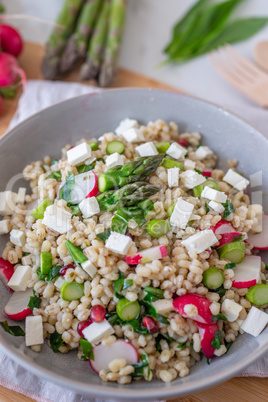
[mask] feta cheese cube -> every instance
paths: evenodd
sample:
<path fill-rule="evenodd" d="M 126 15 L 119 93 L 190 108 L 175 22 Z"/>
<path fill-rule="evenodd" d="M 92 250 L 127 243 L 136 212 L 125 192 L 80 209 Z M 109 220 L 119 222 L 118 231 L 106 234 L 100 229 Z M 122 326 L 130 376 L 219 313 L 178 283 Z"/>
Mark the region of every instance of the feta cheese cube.
<path fill-rule="evenodd" d="M 44 343 L 43 332 L 43 323 L 42 318 L 39 314 L 38 316 L 30 316 L 26 317 L 25 334 L 25 338 L 26 346 L 30 346 L 39 345 Z"/>
<path fill-rule="evenodd" d="M 138 152 L 141 157 L 152 156 L 159 154 L 153 142 L 147 142 L 143 144 L 137 147 L 136 146 L 136 151 Z"/>
<path fill-rule="evenodd" d="M 96 275 L 97 271 L 96 267 L 88 260 L 86 261 L 84 261 L 81 265 L 82 269 L 90 275 L 92 279 L 95 275 Z"/>
<path fill-rule="evenodd" d="M 195 166 L 196 166 L 196 162 L 193 161 L 189 159 L 185 159 L 184 164 L 184 169 L 187 170 L 194 170 Z"/>
<path fill-rule="evenodd" d="M 227 199 L 227 195 L 223 192 L 221 192 L 207 186 L 205 186 L 201 194 L 201 197 L 206 198 L 210 200 L 222 203 L 225 203 Z"/>
<path fill-rule="evenodd" d="M 112 168 L 112 167 L 120 165 L 124 165 L 125 158 L 124 155 L 120 155 L 119 153 L 115 152 L 107 157 L 106 161 L 106 165 L 108 168 Z"/>
<path fill-rule="evenodd" d="M 0 192 L 0 215 L 10 215 L 14 213 L 15 208 L 15 204 L 17 196 L 17 194 L 11 191 L 3 191 L 5 192 Z"/>
<path fill-rule="evenodd" d="M 196 251 L 197 254 L 201 253 L 219 241 L 218 240 L 217 238 L 214 234 L 212 230 L 208 229 L 209 230 L 204 230 L 197 233 L 191 236 L 187 239 L 182 241 L 181 244 L 185 246 L 188 250 L 192 250 Z"/>
<path fill-rule="evenodd" d="M 173 142 L 175 143 L 172 143 L 166 152 L 166 154 L 174 158 L 175 159 L 179 159 L 185 156 L 187 152 L 187 149 L 183 147 L 177 143 Z"/>
<path fill-rule="evenodd" d="M 179 198 L 176 204 L 172 214 L 170 218 L 170 222 L 172 226 L 176 226 L 182 229 L 185 229 L 188 222 L 189 221 L 193 211 L 194 207 L 194 205 L 186 201 L 181 198 Z"/>
<path fill-rule="evenodd" d="M 7 218 L 7 220 L 1 220 L 0 223 L 0 234 L 7 234 L 10 230 L 10 222 Z"/>
<path fill-rule="evenodd" d="M 10 232 L 10 240 L 14 245 L 22 247 L 25 245 L 26 240 L 25 233 L 23 231 L 14 229 Z"/>
<path fill-rule="evenodd" d="M 170 300 L 164 299 L 160 299 L 153 302 L 152 301 L 152 306 L 157 310 L 155 311 L 159 314 L 165 314 L 175 310 L 174 308 L 172 299 Z"/>
<path fill-rule="evenodd" d="M 218 213 L 220 213 L 224 212 L 225 208 L 224 209 L 223 205 L 218 202 L 214 201 L 210 201 L 208 204 L 210 208 L 211 208 Z"/>
<path fill-rule="evenodd" d="M 7 285 L 13 290 L 16 291 L 25 291 L 31 278 L 32 273 L 32 269 L 30 266 L 26 266 L 20 265 L 19 267 L 18 265 L 14 273 L 9 281 Z"/>
<path fill-rule="evenodd" d="M 70 165 L 76 165 L 83 162 L 91 156 L 91 149 L 90 145 L 85 142 L 82 143 L 72 148 L 67 151 L 67 158 Z"/>
<path fill-rule="evenodd" d="M 97 197 L 90 197 L 85 199 L 81 202 L 79 204 L 80 211 L 82 212 L 83 218 L 88 218 L 100 212 L 100 209 L 99 204 L 96 198 Z"/>
<path fill-rule="evenodd" d="M 44 217 L 42 223 L 51 229 L 61 234 L 65 233 L 72 229 L 72 225 L 71 220 L 72 214 L 59 207 L 58 207 L 54 204 L 52 205 L 47 207 L 44 213 Z"/>
<path fill-rule="evenodd" d="M 242 309 L 242 306 L 232 300 L 226 298 L 222 304 L 221 309 L 222 314 L 226 316 L 226 317 L 229 322 L 232 322 L 236 321 Z"/>
<path fill-rule="evenodd" d="M 139 127 L 138 126 L 138 124 L 137 120 L 127 118 L 123 120 L 122 120 L 119 125 L 115 130 L 115 133 L 118 135 L 122 135 L 127 131 L 130 129 Z"/>
<path fill-rule="evenodd" d="M 24 204 L 25 201 L 26 189 L 25 187 L 20 187 L 17 194 L 16 203 Z"/>
<path fill-rule="evenodd" d="M 250 310 L 246 319 L 241 326 L 241 329 L 245 332 L 256 337 L 262 332 L 268 323 L 268 314 L 264 312 L 253 306 L 252 306 Z"/>
<path fill-rule="evenodd" d="M 177 187 L 179 183 L 179 170 L 181 170 L 177 167 L 173 168 L 171 168 L 167 170 L 168 172 L 168 186 L 171 187 Z"/>
<path fill-rule="evenodd" d="M 132 241 L 130 237 L 119 233 L 117 232 L 111 232 L 111 233 L 108 239 L 106 240 L 105 247 L 115 253 L 126 255 L 129 249 L 132 244 Z"/>
<path fill-rule="evenodd" d="M 65 279 L 61 276 L 57 278 L 54 284 L 57 289 L 60 290 L 61 286 L 65 283 Z"/>
<path fill-rule="evenodd" d="M 122 135 L 125 139 L 127 142 L 132 143 L 145 141 L 145 139 L 142 132 L 139 128 L 131 128 L 126 131 L 122 133 Z"/>
<path fill-rule="evenodd" d="M 98 323 L 94 322 L 83 330 L 82 332 L 86 340 L 92 344 L 93 345 L 98 343 L 104 338 L 111 335 L 115 332 L 113 328 L 107 320 Z"/>
<path fill-rule="evenodd" d="M 27 266 L 27 265 L 31 265 L 32 263 L 32 261 L 31 254 L 28 255 L 21 258 L 22 265 Z"/>
<path fill-rule="evenodd" d="M 246 179 L 238 173 L 233 170 L 234 169 L 229 169 L 228 171 L 223 178 L 223 181 L 227 182 L 229 184 L 234 187 L 238 190 L 241 191 L 245 189 L 248 185 L 249 184 L 249 180 Z"/>
<path fill-rule="evenodd" d="M 187 189 L 191 189 L 201 184 L 206 181 L 206 178 L 202 175 L 192 170 L 188 170 L 186 171 L 181 173 L 180 176 L 181 179 L 183 184 Z"/>
<path fill-rule="evenodd" d="M 213 155 L 213 151 L 207 146 L 199 146 L 195 152 L 196 157 L 198 160 L 202 160 L 208 157 L 209 156 Z"/>

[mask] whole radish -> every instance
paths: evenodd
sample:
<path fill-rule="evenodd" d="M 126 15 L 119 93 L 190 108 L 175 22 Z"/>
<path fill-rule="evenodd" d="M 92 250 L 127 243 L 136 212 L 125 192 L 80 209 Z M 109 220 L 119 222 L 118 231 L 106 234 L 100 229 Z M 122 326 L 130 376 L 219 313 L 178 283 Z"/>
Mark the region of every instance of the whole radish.
<path fill-rule="evenodd" d="M 17 61 L 15 57 L 7 53 L 2 52 L 4 53 L 0 53 L 0 87 L 6 87 L 12 85 L 16 81 L 18 77 L 21 77 L 21 80 L 24 87 L 26 86 L 26 77 L 24 72 L 19 66 Z"/>
<path fill-rule="evenodd" d="M 22 39 L 20 35 L 16 29 L 9 25 L 4 24 L 0 24 L 0 47 L 3 52 L 6 52 L 16 57 L 21 53 L 23 47 L 23 43 Z"/>

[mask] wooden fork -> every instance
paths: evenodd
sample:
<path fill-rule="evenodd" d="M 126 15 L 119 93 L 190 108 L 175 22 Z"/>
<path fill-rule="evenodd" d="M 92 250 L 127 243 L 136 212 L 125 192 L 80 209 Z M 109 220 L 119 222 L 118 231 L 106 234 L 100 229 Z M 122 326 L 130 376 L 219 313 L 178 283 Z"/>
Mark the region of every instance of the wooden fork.
<path fill-rule="evenodd" d="M 231 84 L 247 97 L 259 105 L 265 108 L 268 108 L 268 75 L 249 60 L 242 56 L 230 45 L 226 45 L 214 51 L 209 56 L 210 60 L 218 72 Z"/>

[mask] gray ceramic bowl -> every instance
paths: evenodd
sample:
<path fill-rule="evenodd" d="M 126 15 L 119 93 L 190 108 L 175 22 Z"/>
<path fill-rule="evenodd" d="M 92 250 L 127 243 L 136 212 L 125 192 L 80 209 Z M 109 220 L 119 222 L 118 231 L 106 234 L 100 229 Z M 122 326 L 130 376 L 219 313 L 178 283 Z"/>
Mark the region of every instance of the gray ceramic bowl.
<path fill-rule="evenodd" d="M 264 204 L 268 212 L 268 167 L 267 163 L 268 141 L 257 131 L 239 118 L 216 106 L 191 98 L 174 93 L 147 89 L 110 90 L 101 94 L 82 96 L 57 105 L 41 112 L 21 124 L 0 141 L 0 190 L 4 190 L 10 178 L 23 170 L 25 165 L 46 155 L 50 155 L 56 158 L 60 156 L 60 149 L 68 143 L 73 143 L 83 137 L 87 138 L 99 136 L 104 133 L 115 129 L 119 121 L 126 117 L 131 117 L 145 123 L 161 118 L 167 121 L 174 121 L 179 124 L 180 132 L 189 131 L 200 131 L 204 136 L 204 142 L 217 152 L 219 159 L 219 166 L 225 168 L 227 159 L 239 158 L 239 170 L 248 176 L 258 171 L 263 170 Z M 209 366 L 204 359 L 193 367 L 189 376 L 167 384 L 157 381 L 148 382 L 142 381 L 123 386 L 113 383 L 103 383 L 86 362 L 79 362 L 75 352 L 66 355 L 54 354 L 46 344 L 41 353 L 37 354 L 25 347 L 23 338 L 15 338 L 0 330 L 1 346 L 9 356 L 31 372 L 58 384 L 84 394 L 101 397 L 136 399 L 167 398 L 188 394 L 217 384 L 234 376 L 268 350 L 267 338 L 268 328 L 257 338 L 245 334 L 239 337 L 226 356 L 214 359 Z M 10 295 L 0 282 L 0 294 L 4 296 L 0 301 L 0 321 L 5 319 L 3 309 Z M 1 251 L 7 239 L 1 236 Z"/>

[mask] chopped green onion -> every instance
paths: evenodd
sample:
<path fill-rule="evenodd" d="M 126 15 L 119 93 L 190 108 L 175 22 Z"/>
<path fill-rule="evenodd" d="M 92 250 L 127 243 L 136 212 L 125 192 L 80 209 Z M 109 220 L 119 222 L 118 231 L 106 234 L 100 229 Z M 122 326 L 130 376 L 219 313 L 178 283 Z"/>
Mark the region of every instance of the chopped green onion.
<path fill-rule="evenodd" d="M 171 228 L 171 226 L 169 222 L 165 220 L 161 220 L 153 219 L 155 220 L 151 220 L 146 226 L 146 230 L 152 237 L 157 238 L 158 238 L 168 233 Z"/>
<path fill-rule="evenodd" d="M 150 286 L 146 286 L 144 289 L 147 293 L 151 294 L 156 297 L 158 298 L 156 299 L 163 299 L 164 297 L 164 291 L 161 289 L 155 288 Z"/>
<path fill-rule="evenodd" d="M 179 167 L 180 170 L 183 170 L 184 166 L 183 164 L 177 161 L 171 159 L 163 158 L 162 163 L 159 165 L 168 169 L 176 167 Z"/>
<path fill-rule="evenodd" d="M 124 321 L 131 321 L 135 319 L 139 316 L 140 310 L 140 305 L 138 301 L 132 302 L 125 298 L 121 298 L 123 299 L 120 299 L 116 306 L 116 311 L 119 317 L 120 318 Z"/>
<path fill-rule="evenodd" d="M 203 284 L 209 289 L 217 290 L 224 282 L 224 276 L 222 272 L 219 268 L 214 267 L 210 267 L 205 271 L 203 273 Z"/>
<path fill-rule="evenodd" d="M 40 266 L 41 274 L 43 275 L 47 275 L 49 272 L 52 266 L 52 254 L 49 252 L 41 252 L 40 257 Z"/>
<path fill-rule="evenodd" d="M 245 255 L 245 243 L 240 241 L 235 241 L 230 243 L 226 244 L 219 249 L 219 253 L 220 259 L 223 259 L 228 260 L 232 263 L 236 263 L 237 264 L 241 263 L 244 259 Z"/>
<path fill-rule="evenodd" d="M 65 244 L 72 258 L 75 263 L 81 264 L 84 262 L 88 260 L 88 258 L 83 254 L 82 250 L 74 245 L 68 240 L 66 240 Z"/>
<path fill-rule="evenodd" d="M 158 152 L 158 153 L 162 154 L 163 153 L 164 155 L 170 146 L 171 145 L 170 142 L 159 142 L 154 144 Z"/>
<path fill-rule="evenodd" d="M 88 144 L 91 148 L 92 151 L 94 151 L 98 150 L 99 146 L 98 147 L 98 142 L 94 141 L 90 142 L 88 142 Z"/>
<path fill-rule="evenodd" d="M 73 282 L 64 282 L 60 289 L 61 297 L 63 300 L 70 301 L 82 299 L 80 298 L 84 296 L 84 285 L 76 282 L 75 281 Z"/>
<path fill-rule="evenodd" d="M 268 284 L 257 284 L 249 289 L 246 295 L 247 299 L 252 303 L 256 305 L 262 306 L 263 305 L 268 304 Z"/>
<path fill-rule="evenodd" d="M 122 141 L 116 140 L 109 142 L 106 147 L 106 151 L 107 155 L 110 155 L 116 152 L 119 154 L 123 154 L 123 153 L 125 150 L 125 146 Z"/>

